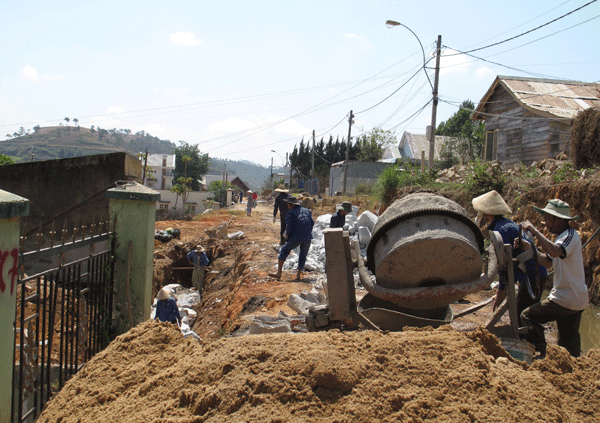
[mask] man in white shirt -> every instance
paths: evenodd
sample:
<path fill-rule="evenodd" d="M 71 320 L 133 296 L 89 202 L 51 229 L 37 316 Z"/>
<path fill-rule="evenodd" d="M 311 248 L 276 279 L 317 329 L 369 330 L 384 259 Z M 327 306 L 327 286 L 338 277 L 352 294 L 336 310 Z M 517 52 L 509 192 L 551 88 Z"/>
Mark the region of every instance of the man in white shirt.
<path fill-rule="evenodd" d="M 585 282 L 581 240 L 578 233 L 569 225 L 570 220 L 577 220 L 579 216 L 571 217 L 569 204 L 559 199 L 551 199 L 543 210 L 534 206 L 535 210 L 542 214 L 544 224 L 551 234 L 558 235 L 554 243 L 548 239 L 528 221 L 522 224 L 523 230 L 529 230 L 538 241 L 542 249 L 538 253 L 538 263 L 547 268 L 554 267 L 554 278 L 553 287 L 547 299 L 529 307 L 521 313 L 521 320 L 524 326 L 529 326 L 530 330 L 525 339 L 535 345 L 536 350 L 540 352 L 541 358 L 545 357 L 546 346 L 543 324 L 552 321 L 556 321 L 558 329 L 558 344 L 568 350 L 570 354 L 576 357 L 581 354 L 581 345 L 579 329 L 582 313 L 589 303 L 588 291 Z M 524 248 L 529 249 L 531 245 L 527 244 Z"/>

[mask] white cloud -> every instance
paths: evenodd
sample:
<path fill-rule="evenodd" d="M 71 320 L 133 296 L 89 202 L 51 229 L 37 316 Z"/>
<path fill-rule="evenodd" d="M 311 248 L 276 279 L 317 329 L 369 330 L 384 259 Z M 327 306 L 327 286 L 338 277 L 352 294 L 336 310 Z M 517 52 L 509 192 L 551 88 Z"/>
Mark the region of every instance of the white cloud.
<path fill-rule="evenodd" d="M 346 38 L 355 39 L 366 42 L 365 38 L 362 37 L 358 35 L 354 34 L 346 34 Z"/>
<path fill-rule="evenodd" d="M 22 68 L 22 70 L 23 78 L 29 81 L 37 83 L 39 82 L 39 78 L 37 70 L 30 65 L 26 65 L 26 66 Z"/>
<path fill-rule="evenodd" d="M 191 47 L 196 46 L 202 43 L 203 41 L 199 39 L 196 39 L 195 35 L 191 33 L 187 32 L 178 32 L 170 35 L 170 40 L 176 44 L 180 44 L 187 47 Z"/>
<path fill-rule="evenodd" d="M 43 75 L 42 78 L 45 82 L 68 82 L 67 78 L 63 75 Z"/>
<path fill-rule="evenodd" d="M 63 75 L 42 75 L 40 76 L 38 72 L 34 67 L 30 65 L 26 65 L 26 66 L 22 68 L 22 74 L 23 78 L 27 80 L 35 83 L 39 83 L 40 81 L 49 82 L 67 82 L 67 78 Z"/>
<path fill-rule="evenodd" d="M 440 75 L 443 75 L 453 73 L 463 73 L 471 71 L 473 64 L 474 59 L 466 55 L 462 54 L 457 54 L 458 52 L 454 50 L 450 49 L 445 49 L 440 61 Z"/>
<path fill-rule="evenodd" d="M 490 68 L 486 66 L 481 66 L 477 68 L 475 72 L 478 78 L 479 77 L 486 77 L 492 75 L 496 75 L 496 72 Z"/>

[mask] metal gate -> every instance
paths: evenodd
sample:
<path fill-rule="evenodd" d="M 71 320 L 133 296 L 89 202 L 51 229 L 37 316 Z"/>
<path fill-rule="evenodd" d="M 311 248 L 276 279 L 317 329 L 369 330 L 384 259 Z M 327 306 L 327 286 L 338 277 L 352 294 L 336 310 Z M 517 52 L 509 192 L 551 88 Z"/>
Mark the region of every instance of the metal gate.
<path fill-rule="evenodd" d="M 30 276 L 24 276 L 21 270 L 17 288 L 17 303 L 15 331 L 15 362 L 13 370 L 13 403 L 12 421 L 17 423 L 33 421 L 41 412 L 46 402 L 93 356 L 107 346 L 114 336 L 111 324 L 114 292 L 114 254 L 116 239 L 114 231 L 101 234 L 21 254 L 19 258 L 20 270 L 27 262 L 51 259 L 55 261 L 51 268 Z M 66 256 L 83 251 L 85 257 L 66 263 Z M 96 252 L 98 245 L 105 245 L 104 251 Z"/>

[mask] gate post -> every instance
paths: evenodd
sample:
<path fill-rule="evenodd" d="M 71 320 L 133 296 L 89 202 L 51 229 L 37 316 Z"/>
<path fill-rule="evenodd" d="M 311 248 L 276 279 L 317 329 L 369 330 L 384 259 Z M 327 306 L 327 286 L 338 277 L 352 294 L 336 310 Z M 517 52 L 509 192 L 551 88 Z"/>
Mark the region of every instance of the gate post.
<path fill-rule="evenodd" d="M 156 203 L 160 198 L 160 193 L 135 182 L 129 182 L 106 191 L 106 196 L 109 200 L 109 208 L 111 219 L 116 220 L 115 229 L 117 240 L 115 270 L 115 307 L 119 313 L 115 323 L 117 334 L 123 333 L 140 323 L 150 318 L 152 299 L 154 234 L 155 228 Z"/>
<path fill-rule="evenodd" d="M 15 324 L 17 283 L 18 279 L 18 262 L 20 231 L 20 218 L 29 215 L 30 207 L 29 200 L 0 189 L 0 240 L 0 340 L 0 381 L 4 381 L 0 385 L 0 422 L 11 422 L 12 392 L 15 339 Z"/>

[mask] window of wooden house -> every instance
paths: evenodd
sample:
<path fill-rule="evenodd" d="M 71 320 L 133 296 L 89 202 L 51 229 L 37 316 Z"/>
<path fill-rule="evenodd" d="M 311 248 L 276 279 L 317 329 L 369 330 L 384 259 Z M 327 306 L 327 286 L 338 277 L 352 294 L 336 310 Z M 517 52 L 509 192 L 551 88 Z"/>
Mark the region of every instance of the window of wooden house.
<path fill-rule="evenodd" d="M 493 131 L 487 131 L 485 139 L 483 155 L 483 161 L 494 161 L 498 160 L 497 146 L 498 140 L 498 129 Z"/>
<path fill-rule="evenodd" d="M 159 205 L 159 209 L 162 210 L 168 210 L 169 206 L 169 203 L 160 203 Z"/>
<path fill-rule="evenodd" d="M 194 208 L 197 207 L 193 204 L 190 204 L 189 207 L 189 213 L 195 214 L 196 213 L 196 209 Z"/>

